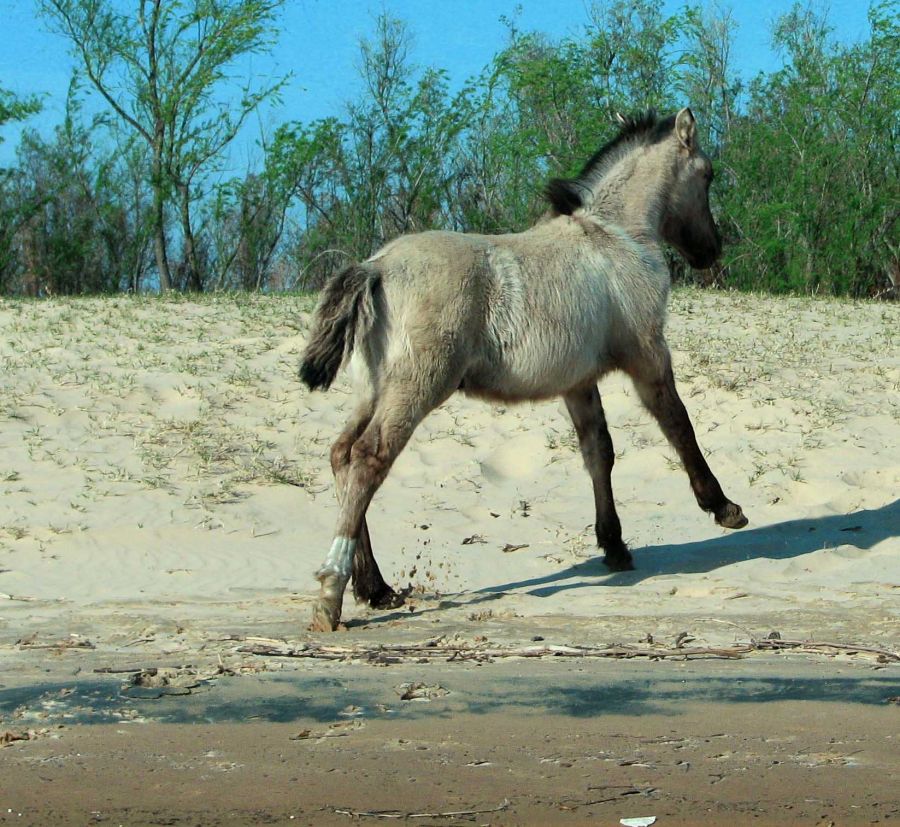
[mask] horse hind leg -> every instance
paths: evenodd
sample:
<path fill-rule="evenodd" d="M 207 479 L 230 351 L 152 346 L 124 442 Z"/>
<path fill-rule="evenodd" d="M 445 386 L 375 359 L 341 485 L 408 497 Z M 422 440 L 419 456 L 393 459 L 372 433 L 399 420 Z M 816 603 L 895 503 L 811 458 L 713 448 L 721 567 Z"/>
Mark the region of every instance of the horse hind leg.
<path fill-rule="evenodd" d="M 595 385 L 589 388 L 572 391 L 565 395 L 564 400 L 577 434 L 584 463 L 593 483 L 596 514 L 595 528 L 598 544 L 605 552 L 604 563 L 613 571 L 626 571 L 634 568 L 631 554 L 622 539 L 621 525 L 616 510 L 612 491 L 611 474 L 614 462 L 614 452 L 612 440 L 609 433 L 599 392 Z"/>
<path fill-rule="evenodd" d="M 353 563 L 362 533 L 366 510 L 373 496 L 384 480 L 391 465 L 411 434 L 414 426 L 404 428 L 390 410 L 382 412 L 377 408 L 374 416 L 358 438 L 352 444 L 333 542 L 324 562 L 315 575 L 320 583 L 320 594 L 314 606 L 310 629 L 314 631 L 332 631 L 337 628 L 342 612 L 344 591 L 353 571 Z"/>
<path fill-rule="evenodd" d="M 360 533 L 353 555 L 351 577 L 354 598 L 361 603 L 367 603 L 373 608 L 382 609 L 395 608 L 403 604 L 404 596 L 396 592 L 385 582 L 373 554 L 368 526 L 364 516 Z M 374 410 L 374 402 L 366 400 L 354 414 L 352 418 L 331 449 L 331 465 L 335 479 L 338 501 L 342 502 L 352 447 L 371 420 Z"/>
<path fill-rule="evenodd" d="M 320 593 L 313 610 L 313 617 L 310 627 L 313 631 L 330 631 L 336 629 L 341 615 L 344 591 L 352 573 L 354 559 L 363 531 L 366 510 L 373 496 L 386 477 L 391 466 L 423 417 L 453 392 L 458 382 L 458 376 L 453 376 L 454 382 L 436 382 L 430 376 L 425 388 L 411 381 L 386 382 L 371 418 L 351 447 L 340 500 L 340 511 L 331 548 L 316 575 L 320 583 Z M 419 372 L 418 376 L 429 376 L 428 372 Z"/>
<path fill-rule="evenodd" d="M 382 575 L 372 551 L 370 536 L 366 519 L 363 517 L 358 544 L 354 553 L 351 577 L 352 587 L 355 600 L 359 603 L 367 603 L 372 609 L 394 609 L 403 605 L 408 590 L 397 592 L 387 584 Z"/>
<path fill-rule="evenodd" d="M 663 344 L 657 348 L 650 359 L 627 368 L 642 402 L 658 422 L 663 433 L 675 449 L 688 475 L 692 489 L 699 506 L 704 510 L 713 514 L 717 523 L 725 528 L 738 529 L 747 525 L 748 521 L 740 506 L 727 498 L 701 452 L 686 409 L 677 391 L 668 348 Z"/>

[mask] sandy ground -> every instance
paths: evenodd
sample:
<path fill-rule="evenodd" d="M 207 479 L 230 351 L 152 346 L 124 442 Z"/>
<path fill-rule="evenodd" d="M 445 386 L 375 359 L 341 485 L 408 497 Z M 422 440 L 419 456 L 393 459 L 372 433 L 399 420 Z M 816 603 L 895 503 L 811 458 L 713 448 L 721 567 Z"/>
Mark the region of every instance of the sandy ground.
<path fill-rule="evenodd" d="M 897 815 L 897 665 L 885 654 L 898 651 L 900 602 L 900 306 L 677 291 L 668 326 L 679 386 L 715 473 L 752 522 L 746 530 L 725 533 L 698 509 L 668 446 L 624 379 L 612 376 L 600 385 L 618 455 L 613 486 L 637 571 L 610 576 L 595 558 L 591 488 L 560 403 L 502 407 L 456 397 L 424 422 L 369 510 L 374 549 L 388 582 L 412 590 L 406 607 L 386 614 L 345 603 L 346 631 L 323 637 L 305 631 L 314 592 L 312 574 L 329 546 L 336 511 L 326 452 L 354 402 L 348 385 L 311 395 L 294 378 L 311 302 L 300 297 L 143 298 L 0 303 L 0 735 L 29 736 L 0 749 L 0 821 L 83 823 L 93 810 L 130 823 L 224 823 L 307 818 L 309 823 L 349 822 L 347 811 L 449 812 L 507 806 L 493 813 L 440 817 L 440 823 L 616 823 L 620 816 L 657 814 L 661 825 L 768 819 L 773 823 L 867 823 Z M 506 654 L 533 645 L 620 646 L 641 652 L 639 659 L 482 657 L 477 666 L 432 660 L 407 676 L 413 655 L 372 666 L 377 646 L 409 647 L 435 640 L 468 654 L 489 648 Z M 553 698 L 572 696 L 587 678 L 641 687 L 648 696 L 688 666 L 695 671 L 684 692 L 615 712 L 592 696 L 582 712 Z M 646 656 L 676 647 L 726 650 L 774 632 L 787 640 L 836 644 L 794 655 L 753 653 L 743 660 L 648 661 Z M 449 686 L 451 694 L 413 703 L 431 713 L 394 716 L 357 698 L 335 707 L 336 687 L 362 685 L 387 710 L 402 681 Z M 275 647 L 342 646 L 345 652 L 297 660 L 241 651 L 260 637 Z M 637 808 L 584 803 L 609 796 L 583 780 L 632 785 Z M 305 700 L 280 717 L 268 715 L 276 685 Z M 235 775 L 211 768 L 210 750 L 247 769 Z M 334 738 L 313 735 L 346 720 L 367 724 Z M 156 666 L 158 686 L 127 686 L 136 673 Z M 714 730 L 734 739 L 722 750 L 702 740 Z M 346 776 L 354 756 L 367 767 L 366 781 Z M 679 769 L 679 752 L 689 748 L 696 772 Z M 567 753 L 565 773 L 542 760 Z M 778 691 L 741 694 L 761 680 Z M 399 738 L 426 748 L 388 748 Z M 482 700 L 453 705 L 466 691 Z"/>
<path fill-rule="evenodd" d="M 13 744 L 0 752 L 3 779 L 0 824 L 343 824 L 383 822 L 390 816 L 410 815 L 404 824 L 618 824 L 621 818 L 655 816 L 660 826 L 708 824 L 769 824 L 810 825 L 887 823 L 900 817 L 897 710 L 883 700 L 900 689 L 897 678 L 847 663 L 753 662 L 616 663 L 588 666 L 545 662 L 428 666 L 409 664 L 382 669 L 334 664 L 226 681 L 189 696 L 131 699 L 113 681 L 68 679 L 66 695 L 45 682 L 41 699 L 20 700 L 67 722 L 33 741 Z M 428 700 L 402 700 L 401 687 L 424 678 L 435 695 Z"/>

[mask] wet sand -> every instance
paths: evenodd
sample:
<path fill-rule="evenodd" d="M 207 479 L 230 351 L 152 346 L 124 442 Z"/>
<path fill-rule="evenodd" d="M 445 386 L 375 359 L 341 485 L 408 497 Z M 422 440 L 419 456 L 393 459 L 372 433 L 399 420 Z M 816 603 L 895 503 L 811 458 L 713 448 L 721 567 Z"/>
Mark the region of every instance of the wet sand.
<path fill-rule="evenodd" d="M 404 664 L 386 667 L 340 664 L 288 664 L 286 672 L 216 679 L 184 695 L 136 698 L 128 695 L 122 675 L 77 676 L 0 691 L 4 712 L 12 705 L 43 711 L 38 736 L 0 749 L 1 824 L 312 824 L 381 823 L 406 813 L 413 824 L 618 824 L 620 818 L 654 815 L 659 825 L 768 824 L 810 825 L 886 823 L 900 816 L 900 711 L 896 705 L 900 687 L 897 672 L 848 658 L 818 662 L 808 658 L 755 656 L 739 661 L 565 663 L 542 660 L 481 664 Z M 423 683 L 431 699 L 401 700 L 403 685 Z"/>

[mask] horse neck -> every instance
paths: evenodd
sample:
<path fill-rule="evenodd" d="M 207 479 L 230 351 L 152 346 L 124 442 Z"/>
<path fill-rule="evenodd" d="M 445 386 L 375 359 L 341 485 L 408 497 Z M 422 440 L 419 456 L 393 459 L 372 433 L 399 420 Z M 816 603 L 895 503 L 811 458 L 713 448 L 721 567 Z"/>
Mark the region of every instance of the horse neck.
<path fill-rule="evenodd" d="M 670 176 L 659 172 L 659 159 L 639 147 L 623 155 L 609 166 L 597 180 L 591 183 L 592 196 L 588 211 L 607 221 L 611 221 L 619 225 L 634 237 L 656 241 L 660 240 L 660 228 L 665 199 L 671 184 Z"/>

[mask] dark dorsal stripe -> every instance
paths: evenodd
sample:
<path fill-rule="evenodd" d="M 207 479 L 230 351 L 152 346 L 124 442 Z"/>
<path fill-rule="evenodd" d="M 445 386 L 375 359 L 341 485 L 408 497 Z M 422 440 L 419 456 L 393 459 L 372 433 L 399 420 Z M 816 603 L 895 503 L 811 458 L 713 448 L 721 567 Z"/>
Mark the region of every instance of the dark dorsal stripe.
<path fill-rule="evenodd" d="M 584 195 L 589 189 L 588 182 L 593 172 L 610 154 L 627 141 L 638 139 L 645 145 L 656 143 L 668 137 L 674 129 L 675 114 L 659 120 L 652 109 L 645 112 L 626 116 L 617 134 L 605 144 L 590 158 L 576 177 L 571 179 L 555 178 L 550 181 L 544 191 L 545 196 L 556 213 L 562 215 L 569 215 L 584 205 Z"/>

